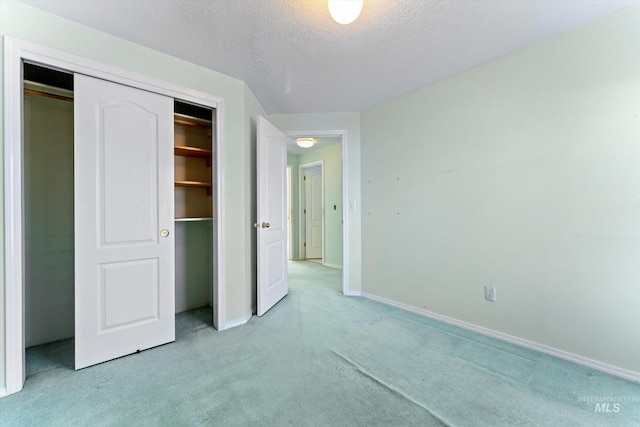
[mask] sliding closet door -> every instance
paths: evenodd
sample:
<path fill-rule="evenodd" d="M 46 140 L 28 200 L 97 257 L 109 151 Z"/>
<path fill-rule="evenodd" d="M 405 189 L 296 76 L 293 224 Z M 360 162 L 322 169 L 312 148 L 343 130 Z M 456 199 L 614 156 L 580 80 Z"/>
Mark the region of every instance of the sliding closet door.
<path fill-rule="evenodd" d="M 75 151 L 74 155 L 75 221 L 75 365 L 78 369 L 169 342 L 175 340 L 174 294 L 173 179 L 173 99 L 152 93 L 77 74 L 74 81 Z"/>

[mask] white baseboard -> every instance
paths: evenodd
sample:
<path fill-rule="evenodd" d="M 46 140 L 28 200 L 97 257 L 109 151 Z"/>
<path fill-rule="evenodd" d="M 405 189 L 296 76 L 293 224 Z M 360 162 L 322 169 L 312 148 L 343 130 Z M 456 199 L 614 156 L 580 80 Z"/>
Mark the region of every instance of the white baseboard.
<path fill-rule="evenodd" d="M 414 307 L 365 292 L 359 293 L 364 297 L 384 304 L 398 308 L 468 330 L 527 348 L 537 351 L 562 359 L 595 369 L 606 373 L 640 383 L 640 373 L 623 369 L 555 348 L 520 338 L 480 326 L 436 313 Z"/>
<path fill-rule="evenodd" d="M 362 293 L 359 291 L 347 291 L 342 293 L 344 294 L 342 295 L 347 296 L 362 296 Z"/>
<path fill-rule="evenodd" d="M 7 394 L 6 387 L 2 387 L 1 389 L 0 387 L 0 398 L 7 396 Z"/>
<path fill-rule="evenodd" d="M 249 314 L 241 318 L 232 320 L 230 321 L 226 321 L 224 324 L 224 328 L 220 330 L 225 330 L 246 324 L 252 316 L 250 312 Z"/>

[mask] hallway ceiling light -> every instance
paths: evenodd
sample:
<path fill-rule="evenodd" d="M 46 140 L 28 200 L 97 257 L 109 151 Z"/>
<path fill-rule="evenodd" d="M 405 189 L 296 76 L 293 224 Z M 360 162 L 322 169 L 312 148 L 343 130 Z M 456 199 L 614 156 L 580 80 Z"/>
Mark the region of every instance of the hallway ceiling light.
<path fill-rule="evenodd" d="M 328 0 L 328 6 L 330 14 L 335 21 L 343 25 L 349 24 L 355 21 L 361 13 L 363 6 L 363 0 Z"/>
<path fill-rule="evenodd" d="M 308 148 L 312 147 L 315 143 L 316 142 L 312 139 L 308 138 L 300 138 L 302 139 L 297 139 L 296 144 L 300 147 L 304 148 Z"/>

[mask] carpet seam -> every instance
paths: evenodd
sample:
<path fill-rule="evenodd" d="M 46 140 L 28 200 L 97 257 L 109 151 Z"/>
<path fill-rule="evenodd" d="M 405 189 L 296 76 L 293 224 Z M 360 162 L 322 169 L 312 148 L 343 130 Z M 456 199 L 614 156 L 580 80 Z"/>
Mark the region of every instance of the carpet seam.
<path fill-rule="evenodd" d="M 361 366 L 351 359 L 335 350 L 332 350 L 333 353 L 355 369 L 359 373 L 369 379 L 391 392 L 416 405 L 425 410 L 441 422 L 448 427 L 452 427 L 452 424 L 439 415 L 434 411 L 415 399 L 396 388 L 386 383 L 368 372 Z"/>

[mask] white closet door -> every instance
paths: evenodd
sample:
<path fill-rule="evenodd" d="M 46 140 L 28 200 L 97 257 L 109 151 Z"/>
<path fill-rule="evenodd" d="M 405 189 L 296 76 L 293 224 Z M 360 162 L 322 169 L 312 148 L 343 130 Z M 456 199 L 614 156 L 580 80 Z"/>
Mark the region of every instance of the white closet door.
<path fill-rule="evenodd" d="M 258 116 L 257 131 L 257 191 L 258 195 L 257 206 L 257 247 L 258 258 L 257 275 L 257 313 L 260 317 L 288 293 L 286 197 L 287 138 L 282 132 L 261 116 Z"/>
<path fill-rule="evenodd" d="M 75 365 L 78 369 L 169 342 L 175 341 L 174 285 L 173 188 L 173 99 L 156 94 L 77 74 L 74 81 L 75 151 L 74 155 L 75 221 Z"/>

